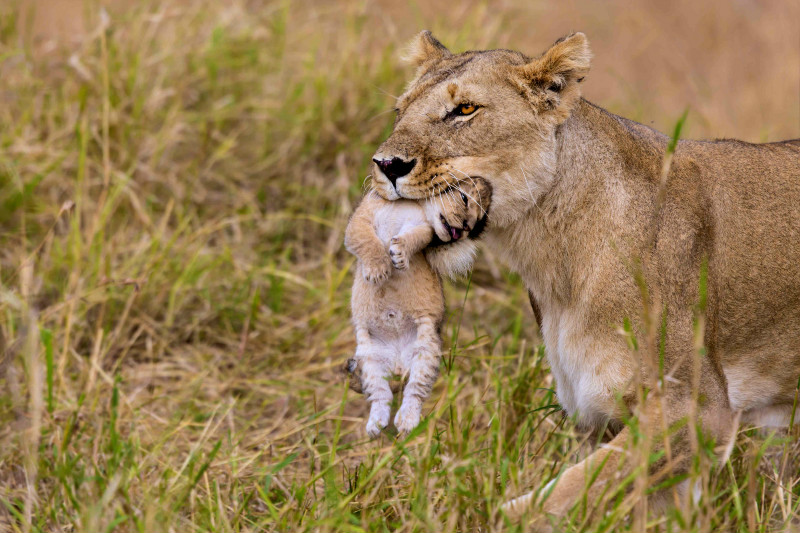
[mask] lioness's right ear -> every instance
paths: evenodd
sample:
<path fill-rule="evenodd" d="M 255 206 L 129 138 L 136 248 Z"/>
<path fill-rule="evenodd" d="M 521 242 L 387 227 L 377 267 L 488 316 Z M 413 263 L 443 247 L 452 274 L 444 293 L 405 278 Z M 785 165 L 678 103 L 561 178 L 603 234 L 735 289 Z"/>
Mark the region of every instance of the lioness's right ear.
<path fill-rule="evenodd" d="M 430 31 L 426 30 L 418 34 L 409 44 L 406 51 L 403 55 L 403 59 L 416 67 L 420 68 L 451 55 L 450 51 L 435 38 Z"/>
<path fill-rule="evenodd" d="M 590 67 L 591 55 L 588 40 L 583 33 L 577 32 L 559 40 L 541 56 L 524 65 L 515 68 L 514 76 L 520 84 L 521 91 L 531 102 L 536 107 L 542 110 L 555 109 L 568 113 L 572 105 L 581 96 L 577 86 L 583 79 Z"/>

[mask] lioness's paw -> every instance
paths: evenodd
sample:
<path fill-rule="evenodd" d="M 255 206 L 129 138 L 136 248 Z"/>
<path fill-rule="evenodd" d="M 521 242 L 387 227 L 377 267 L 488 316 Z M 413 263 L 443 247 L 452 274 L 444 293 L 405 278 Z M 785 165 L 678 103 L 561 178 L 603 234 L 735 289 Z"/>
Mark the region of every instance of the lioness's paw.
<path fill-rule="evenodd" d="M 362 261 L 362 272 L 364 277 L 367 281 L 378 285 L 384 283 L 391 275 L 392 262 L 388 255 L 380 257 L 382 258 L 368 261 Z"/>
<path fill-rule="evenodd" d="M 375 438 L 379 436 L 382 429 L 388 425 L 390 417 L 390 406 L 381 404 L 374 403 L 371 408 L 369 418 L 366 427 L 366 431 L 370 438 Z"/>
<path fill-rule="evenodd" d="M 391 261 L 394 267 L 399 270 L 404 270 L 408 268 L 409 264 L 409 260 L 407 246 L 403 238 L 396 236 L 391 239 L 389 250 Z"/>
<path fill-rule="evenodd" d="M 420 422 L 421 406 L 404 402 L 398 410 L 395 417 L 394 422 L 397 429 L 400 434 L 405 435 L 412 431 Z"/>

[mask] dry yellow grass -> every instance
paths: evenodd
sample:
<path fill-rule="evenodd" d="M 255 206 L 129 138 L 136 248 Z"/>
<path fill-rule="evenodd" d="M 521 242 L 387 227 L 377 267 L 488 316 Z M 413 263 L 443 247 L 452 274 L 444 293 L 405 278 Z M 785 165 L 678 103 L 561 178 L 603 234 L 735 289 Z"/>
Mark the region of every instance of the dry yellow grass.
<path fill-rule="evenodd" d="M 370 155 L 391 126 L 391 103 L 410 73 L 397 59 L 399 48 L 418 30 L 429 27 L 452 49 L 507 47 L 536 53 L 570 30 L 584 30 L 595 48 L 594 67 L 585 84 L 586 97 L 612 111 L 668 131 L 688 105 L 684 136 L 773 140 L 800 136 L 800 5 L 795 2 L 526 2 L 400 3 L 343 1 L 113 2 L 106 21 L 95 2 L 58 0 L 23 16 L 32 3 L 0 5 L 0 384 L 0 527 L 16 531 L 491 531 L 506 494 L 541 485 L 586 449 L 568 420 L 561 419 L 524 289 L 490 257 L 481 257 L 471 283 L 449 284 L 444 372 L 427 407 L 429 422 L 409 441 L 365 440 L 366 401 L 347 392 L 336 368 L 355 348 L 348 311 L 351 259 L 340 246 L 349 210 L 360 194 Z M 778 530 L 799 517 L 800 477 L 793 441 L 743 431 L 731 460 L 720 470 L 697 466 L 705 491 L 692 516 L 652 517 L 653 531 Z M 630 528 L 625 501 L 606 514 L 593 512 L 591 502 L 574 513 L 565 529 L 595 531 Z"/>

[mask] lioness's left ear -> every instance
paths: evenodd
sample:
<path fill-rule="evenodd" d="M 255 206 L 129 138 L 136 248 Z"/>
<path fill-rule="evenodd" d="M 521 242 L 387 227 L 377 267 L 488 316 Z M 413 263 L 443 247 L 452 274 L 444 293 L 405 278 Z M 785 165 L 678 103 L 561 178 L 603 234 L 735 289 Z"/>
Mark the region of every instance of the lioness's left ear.
<path fill-rule="evenodd" d="M 409 43 L 403 56 L 406 61 L 417 67 L 422 67 L 427 64 L 434 62 L 451 55 L 450 51 L 435 38 L 430 31 L 426 30 L 421 32 Z"/>
<path fill-rule="evenodd" d="M 577 86 L 581 82 L 590 68 L 591 54 L 588 40 L 583 33 L 578 32 L 563 38 L 558 41 L 540 57 L 535 59 L 524 65 L 515 67 L 515 75 L 524 95 L 537 107 L 568 110 L 581 94 Z"/>

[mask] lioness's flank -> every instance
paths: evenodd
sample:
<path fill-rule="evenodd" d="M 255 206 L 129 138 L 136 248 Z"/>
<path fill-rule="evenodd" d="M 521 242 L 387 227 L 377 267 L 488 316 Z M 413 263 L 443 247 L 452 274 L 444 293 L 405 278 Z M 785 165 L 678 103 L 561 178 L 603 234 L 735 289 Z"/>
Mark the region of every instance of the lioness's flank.
<path fill-rule="evenodd" d="M 398 102 L 393 134 L 378 148 L 376 159 L 398 158 L 408 164 L 390 180 L 375 167 L 374 189 L 386 199 L 420 199 L 464 176 L 481 177 L 493 187 L 492 208 L 484 240 L 526 283 L 539 322 L 561 405 L 585 428 L 612 428 L 616 438 L 582 462 L 566 470 L 543 494 L 543 512 L 562 516 L 586 490 L 590 501 L 602 493 L 612 479 L 625 479 L 634 469 L 626 452 L 631 434 L 623 419 L 631 413 L 660 430 L 681 420 L 700 420 L 702 430 L 724 450 L 736 432 L 736 419 L 784 425 L 788 420 L 800 371 L 800 140 L 761 144 L 732 141 L 679 141 L 668 173 L 661 175 L 669 138 L 653 129 L 609 113 L 580 98 L 580 84 L 589 71 L 591 53 L 586 37 L 581 32 L 565 37 L 536 59 L 508 49 L 452 53 L 425 31 L 416 40 L 409 55 L 417 68 L 416 76 Z M 654 366 L 631 350 L 620 330 L 627 322 L 639 340 L 648 339 L 648 324 L 643 317 L 643 293 L 656 314 L 649 323 L 664 327 L 657 340 L 663 360 Z M 668 441 L 671 445 L 653 471 L 684 472 L 690 462 L 692 426 L 682 425 Z M 698 339 L 707 352 L 699 358 L 693 332 L 702 272 L 707 274 L 704 335 Z M 534 491 L 505 505 L 506 513 L 517 516 L 538 499 Z M 637 383 L 655 383 L 648 395 L 637 394 Z M 686 483 L 677 488 L 686 495 Z"/>
<path fill-rule="evenodd" d="M 367 194 L 351 218 L 346 231 L 345 245 L 357 258 L 352 295 L 352 314 L 357 343 L 356 353 L 347 363 L 346 369 L 351 375 L 350 387 L 366 395 L 371 407 L 366 432 L 374 439 L 389 422 L 392 391 L 389 380 L 393 375 L 407 378 L 402 403 L 395 416 L 395 426 L 401 434 L 409 433 L 420 421 L 421 409 L 438 375 L 441 344 L 439 329 L 445 311 L 439 270 L 434 270 L 423 252 L 435 237 L 442 245 L 429 253 L 434 265 L 448 273 L 469 269 L 474 253 L 473 239 L 480 232 L 490 198 L 489 189 L 482 180 L 463 180 L 423 202 L 404 200 L 388 202 L 373 192 Z M 383 170 L 390 172 L 388 163 Z"/>

